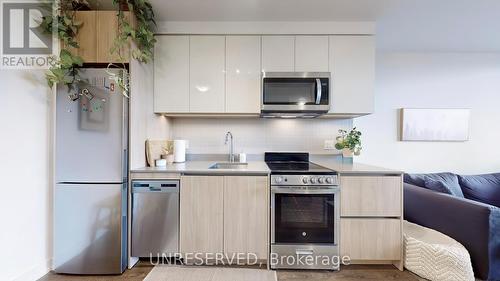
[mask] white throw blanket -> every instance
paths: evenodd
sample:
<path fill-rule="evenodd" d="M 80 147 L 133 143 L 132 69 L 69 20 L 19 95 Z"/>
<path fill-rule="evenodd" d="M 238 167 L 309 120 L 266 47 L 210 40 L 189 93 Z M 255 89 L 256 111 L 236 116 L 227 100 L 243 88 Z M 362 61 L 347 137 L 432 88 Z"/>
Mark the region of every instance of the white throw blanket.
<path fill-rule="evenodd" d="M 475 281 L 469 253 L 462 245 L 453 239 L 437 231 L 405 221 L 404 226 L 405 266 L 408 270 L 424 278 L 434 281 Z"/>

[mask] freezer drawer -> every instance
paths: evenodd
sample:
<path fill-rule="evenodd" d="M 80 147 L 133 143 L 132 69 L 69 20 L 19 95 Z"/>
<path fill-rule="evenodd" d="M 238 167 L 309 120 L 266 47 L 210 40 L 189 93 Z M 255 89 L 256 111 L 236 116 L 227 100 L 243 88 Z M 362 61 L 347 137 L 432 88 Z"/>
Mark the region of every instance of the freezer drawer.
<path fill-rule="evenodd" d="M 164 255 L 169 256 L 178 253 L 179 245 L 179 180 L 167 180 L 165 181 L 132 181 L 132 236 L 131 255 L 134 257 L 155 257 Z"/>
<path fill-rule="evenodd" d="M 126 245 L 127 205 L 127 184 L 57 184 L 55 188 L 54 257 L 54 271 L 58 273 L 75 274 L 119 274 L 123 272 L 126 266 L 127 249 Z"/>

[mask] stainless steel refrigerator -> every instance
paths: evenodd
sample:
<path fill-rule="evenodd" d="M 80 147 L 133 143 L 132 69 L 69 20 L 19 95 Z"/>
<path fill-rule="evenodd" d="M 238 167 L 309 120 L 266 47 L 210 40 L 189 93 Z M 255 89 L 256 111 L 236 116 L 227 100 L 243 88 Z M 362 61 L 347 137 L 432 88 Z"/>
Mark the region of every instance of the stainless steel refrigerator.
<path fill-rule="evenodd" d="M 58 273 L 77 274 L 120 274 L 125 270 L 127 263 L 127 227 L 128 161 L 128 99 L 122 95 L 119 88 L 104 69 L 83 69 L 80 75 L 88 81 L 78 84 L 78 99 L 72 101 L 68 96 L 67 90 L 61 86 L 57 93 L 56 120 L 56 181 L 54 197 L 54 271 Z M 112 73 L 126 77 L 117 68 Z"/>

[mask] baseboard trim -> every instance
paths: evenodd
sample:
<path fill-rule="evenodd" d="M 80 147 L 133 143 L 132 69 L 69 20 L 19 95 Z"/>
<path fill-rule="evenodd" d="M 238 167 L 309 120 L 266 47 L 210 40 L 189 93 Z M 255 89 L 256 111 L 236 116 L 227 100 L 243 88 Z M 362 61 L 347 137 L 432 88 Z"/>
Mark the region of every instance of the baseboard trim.
<path fill-rule="evenodd" d="M 45 263 L 39 264 L 32 267 L 12 280 L 13 281 L 30 281 L 37 280 L 41 278 L 49 272 L 50 272 L 52 264 L 52 259 L 48 259 Z"/>

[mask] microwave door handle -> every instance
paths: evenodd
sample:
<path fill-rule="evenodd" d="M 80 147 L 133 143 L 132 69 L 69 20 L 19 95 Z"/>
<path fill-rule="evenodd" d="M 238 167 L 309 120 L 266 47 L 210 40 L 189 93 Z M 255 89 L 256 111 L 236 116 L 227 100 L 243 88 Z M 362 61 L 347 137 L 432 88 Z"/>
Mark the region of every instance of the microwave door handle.
<path fill-rule="evenodd" d="M 316 99 L 316 105 L 319 105 L 321 100 L 322 92 L 321 80 L 318 77 L 316 80 L 316 88 L 317 92 Z"/>

